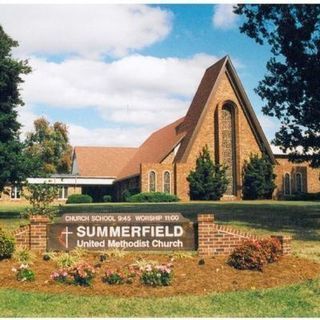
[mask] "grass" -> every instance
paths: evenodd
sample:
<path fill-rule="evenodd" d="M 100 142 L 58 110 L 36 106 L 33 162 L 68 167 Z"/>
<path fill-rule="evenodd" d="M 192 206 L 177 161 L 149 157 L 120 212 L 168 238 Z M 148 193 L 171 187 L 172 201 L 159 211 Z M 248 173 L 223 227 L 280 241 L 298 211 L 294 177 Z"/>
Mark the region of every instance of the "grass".
<path fill-rule="evenodd" d="M 23 292 L 18 290 L 0 289 L 0 317 L 12 317 L 27 316 L 32 317 L 71 316 L 91 317 L 106 316 L 121 317 L 143 316 L 181 317 L 204 316 L 211 317 L 215 316 L 250 317 L 320 317 L 320 279 L 293 286 L 263 290 L 256 290 L 218 294 L 211 294 L 203 297 L 191 296 L 180 296 L 164 298 L 133 298 L 127 299 L 102 296 L 78 296 Z M 293 236 L 293 253 L 299 256 L 320 261 L 320 202 L 249 201 L 239 202 L 203 202 L 156 204 L 134 204 L 122 203 L 79 205 L 65 205 L 60 207 L 60 214 L 75 212 L 128 212 L 180 212 L 190 219 L 195 220 L 198 213 L 214 213 L 216 221 L 221 224 L 225 224 L 257 234 L 283 233 Z M 18 219 L 24 208 L 24 204 L 0 205 L 0 223 L 7 229 L 12 230 L 27 221 Z"/>
<path fill-rule="evenodd" d="M 154 204 L 146 203 L 142 204 L 122 203 L 66 205 L 60 207 L 60 214 L 74 212 L 125 212 L 129 213 L 134 212 L 180 212 L 185 216 L 195 221 L 197 213 L 206 212 L 211 212 L 215 214 L 215 218 L 218 223 L 229 225 L 242 230 L 251 232 L 259 235 L 279 233 L 291 235 L 293 238 L 293 251 L 297 255 L 314 259 L 320 262 L 320 202 L 286 201 L 240 201 L 238 202 L 210 202 L 170 203 Z M 12 230 L 21 224 L 27 223 L 18 219 L 24 208 L 23 204 L 17 204 L 9 205 L 0 205 L 0 223 L 7 229 Z"/>
<path fill-rule="evenodd" d="M 162 298 L 118 298 L 107 296 L 82 296 L 23 292 L 18 290 L 0 289 L 0 317 L 53 317 L 103 317 L 320 317 L 320 280 L 315 280 L 287 287 L 262 290 L 257 290 L 212 294 L 204 296 L 181 296 Z"/>

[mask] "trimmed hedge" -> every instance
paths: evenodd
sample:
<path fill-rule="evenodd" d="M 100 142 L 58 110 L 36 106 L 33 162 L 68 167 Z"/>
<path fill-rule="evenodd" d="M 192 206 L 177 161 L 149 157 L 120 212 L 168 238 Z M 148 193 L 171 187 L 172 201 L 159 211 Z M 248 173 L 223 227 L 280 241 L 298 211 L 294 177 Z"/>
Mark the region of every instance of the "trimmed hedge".
<path fill-rule="evenodd" d="M 14 251 L 15 247 L 15 243 L 14 238 L 11 237 L 6 233 L 2 230 L 0 228 L 0 260 L 4 259 L 9 258 L 11 257 Z"/>
<path fill-rule="evenodd" d="M 176 196 L 171 194 L 159 192 L 145 192 L 143 193 L 139 193 L 129 197 L 127 201 L 130 202 L 175 202 L 179 201 L 179 198 Z"/>
<path fill-rule="evenodd" d="M 86 194 L 74 194 L 69 196 L 66 202 L 67 204 L 82 203 L 92 203 L 93 200 L 91 196 Z"/>
<path fill-rule="evenodd" d="M 103 202 L 112 202 L 112 196 L 110 195 L 104 195 L 103 198 Z"/>
<path fill-rule="evenodd" d="M 297 193 L 290 195 L 286 195 L 284 196 L 284 200 L 293 201 L 320 201 L 320 192 L 316 193 Z"/>

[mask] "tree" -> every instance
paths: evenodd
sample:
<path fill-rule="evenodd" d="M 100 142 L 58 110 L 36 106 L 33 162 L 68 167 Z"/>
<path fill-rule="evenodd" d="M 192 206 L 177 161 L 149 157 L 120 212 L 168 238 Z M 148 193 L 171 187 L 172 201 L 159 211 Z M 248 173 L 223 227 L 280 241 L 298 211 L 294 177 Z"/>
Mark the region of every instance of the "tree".
<path fill-rule="evenodd" d="M 228 179 L 226 177 L 226 167 L 218 164 L 214 164 L 211 159 L 209 151 L 207 145 L 203 149 L 196 161 L 196 166 L 195 170 L 190 172 L 189 176 L 187 177 L 190 187 L 190 195 L 192 200 L 219 200 L 225 192 L 227 188 L 228 183 Z"/>
<path fill-rule="evenodd" d="M 69 173 L 71 166 L 71 162 L 72 148 L 69 142 L 67 126 L 60 122 L 56 122 L 52 125 L 44 118 L 39 118 L 34 121 L 34 125 L 35 129 L 34 132 L 28 132 L 26 140 L 26 153 L 40 163 L 40 175 L 45 175 L 55 173 Z"/>
<path fill-rule="evenodd" d="M 55 208 L 51 207 L 51 205 L 58 195 L 58 187 L 55 185 L 43 183 L 44 184 L 30 184 L 26 183 L 26 192 L 24 192 L 24 197 L 28 200 L 31 205 L 31 208 L 27 208 L 26 211 L 27 215 L 44 215 L 49 217 L 53 217 L 53 216 L 57 211 Z"/>
<path fill-rule="evenodd" d="M 262 109 L 264 114 L 278 118 L 281 122 L 281 126 L 274 139 L 273 143 L 289 154 L 289 160 L 298 162 L 307 161 L 313 167 L 320 167 L 320 89 L 320 6 L 304 4 L 299 5 L 289 4 L 275 5 L 271 4 L 257 5 L 259 4 L 247 5 L 240 4 L 235 7 L 234 12 L 244 17 L 245 21 L 240 28 L 241 32 L 246 34 L 262 46 L 266 42 L 271 48 L 272 57 L 267 63 L 267 73 L 256 89 L 260 97 L 267 102 Z"/>
<path fill-rule="evenodd" d="M 20 125 L 17 120 L 17 107 L 24 105 L 20 95 L 20 86 L 23 82 L 22 75 L 28 74 L 31 70 L 27 61 L 12 59 L 11 49 L 18 46 L 18 42 L 13 40 L 6 34 L 0 25 L 0 169 L 0 191 L 2 191 L 5 185 L 9 183 L 18 183 L 25 179 L 27 174 L 26 170 L 28 166 L 23 155 L 23 145 L 19 139 L 19 133 Z"/>
<path fill-rule="evenodd" d="M 264 199 L 270 199 L 274 190 L 276 186 L 274 182 L 276 176 L 273 172 L 273 166 L 269 158 L 265 154 L 260 157 L 256 154 L 255 155 L 251 155 L 249 161 L 245 161 L 243 169 L 243 187 L 242 185 L 243 193 L 243 199 L 249 200 Z"/>

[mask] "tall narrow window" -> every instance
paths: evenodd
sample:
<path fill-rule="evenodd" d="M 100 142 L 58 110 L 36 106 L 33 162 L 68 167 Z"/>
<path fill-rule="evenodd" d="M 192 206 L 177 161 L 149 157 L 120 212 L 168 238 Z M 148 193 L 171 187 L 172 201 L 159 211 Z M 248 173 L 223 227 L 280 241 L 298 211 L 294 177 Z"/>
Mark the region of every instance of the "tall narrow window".
<path fill-rule="evenodd" d="M 18 186 L 13 186 L 11 189 L 11 195 L 10 195 L 12 200 L 17 200 L 21 198 L 21 188 Z"/>
<path fill-rule="evenodd" d="M 59 188 L 58 199 L 63 200 L 68 198 L 68 187 L 66 186 L 60 186 Z"/>
<path fill-rule="evenodd" d="M 301 193 L 302 191 L 302 174 L 300 173 L 296 173 L 296 177 L 295 175 L 296 181 L 296 192 Z"/>
<path fill-rule="evenodd" d="M 225 164 L 227 167 L 226 173 L 229 183 L 226 192 L 227 195 L 236 195 L 236 152 L 235 129 L 235 117 L 234 115 L 235 111 L 233 105 L 227 104 L 222 107 L 219 127 L 221 131 L 221 140 L 220 144 L 221 152 L 221 164 Z"/>
<path fill-rule="evenodd" d="M 172 192 L 171 191 L 171 180 L 170 173 L 169 171 L 165 171 L 163 177 L 163 192 L 168 193 Z"/>
<path fill-rule="evenodd" d="M 156 173 L 154 171 L 150 171 L 149 176 L 149 192 L 155 192 L 156 190 Z"/>
<path fill-rule="evenodd" d="M 291 194 L 291 189 L 290 174 L 288 173 L 286 173 L 284 177 L 284 194 L 287 195 Z"/>

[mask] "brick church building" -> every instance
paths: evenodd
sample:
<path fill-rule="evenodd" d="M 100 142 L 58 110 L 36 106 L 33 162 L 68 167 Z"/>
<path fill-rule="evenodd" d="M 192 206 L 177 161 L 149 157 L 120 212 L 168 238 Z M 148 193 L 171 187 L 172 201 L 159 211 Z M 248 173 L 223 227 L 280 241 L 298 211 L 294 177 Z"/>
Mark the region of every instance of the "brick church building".
<path fill-rule="evenodd" d="M 101 200 L 103 195 L 112 194 L 115 200 L 121 201 L 124 190 L 135 192 L 160 191 L 177 195 L 183 201 L 189 200 L 189 185 L 186 179 L 190 172 L 195 166 L 196 160 L 203 147 L 207 144 L 213 160 L 218 163 L 225 163 L 228 167 L 227 174 L 230 182 L 223 199 L 230 200 L 241 199 L 242 193 L 242 169 L 245 161 L 249 158 L 250 154 L 259 154 L 266 153 L 275 166 L 276 182 L 277 187 L 274 193 L 274 198 L 282 198 L 287 195 L 299 192 L 320 192 L 319 169 L 312 169 L 306 164 L 296 164 L 289 162 L 285 155 L 277 155 L 273 153 L 237 74 L 231 62 L 229 57 L 224 57 L 206 70 L 185 117 L 181 118 L 151 134 L 143 144 L 137 148 L 91 147 L 75 147 L 74 151 L 72 171 L 71 175 L 53 177 L 53 183 L 61 185 L 63 196 L 73 193 L 82 193 L 91 194 L 97 202 Z"/>

